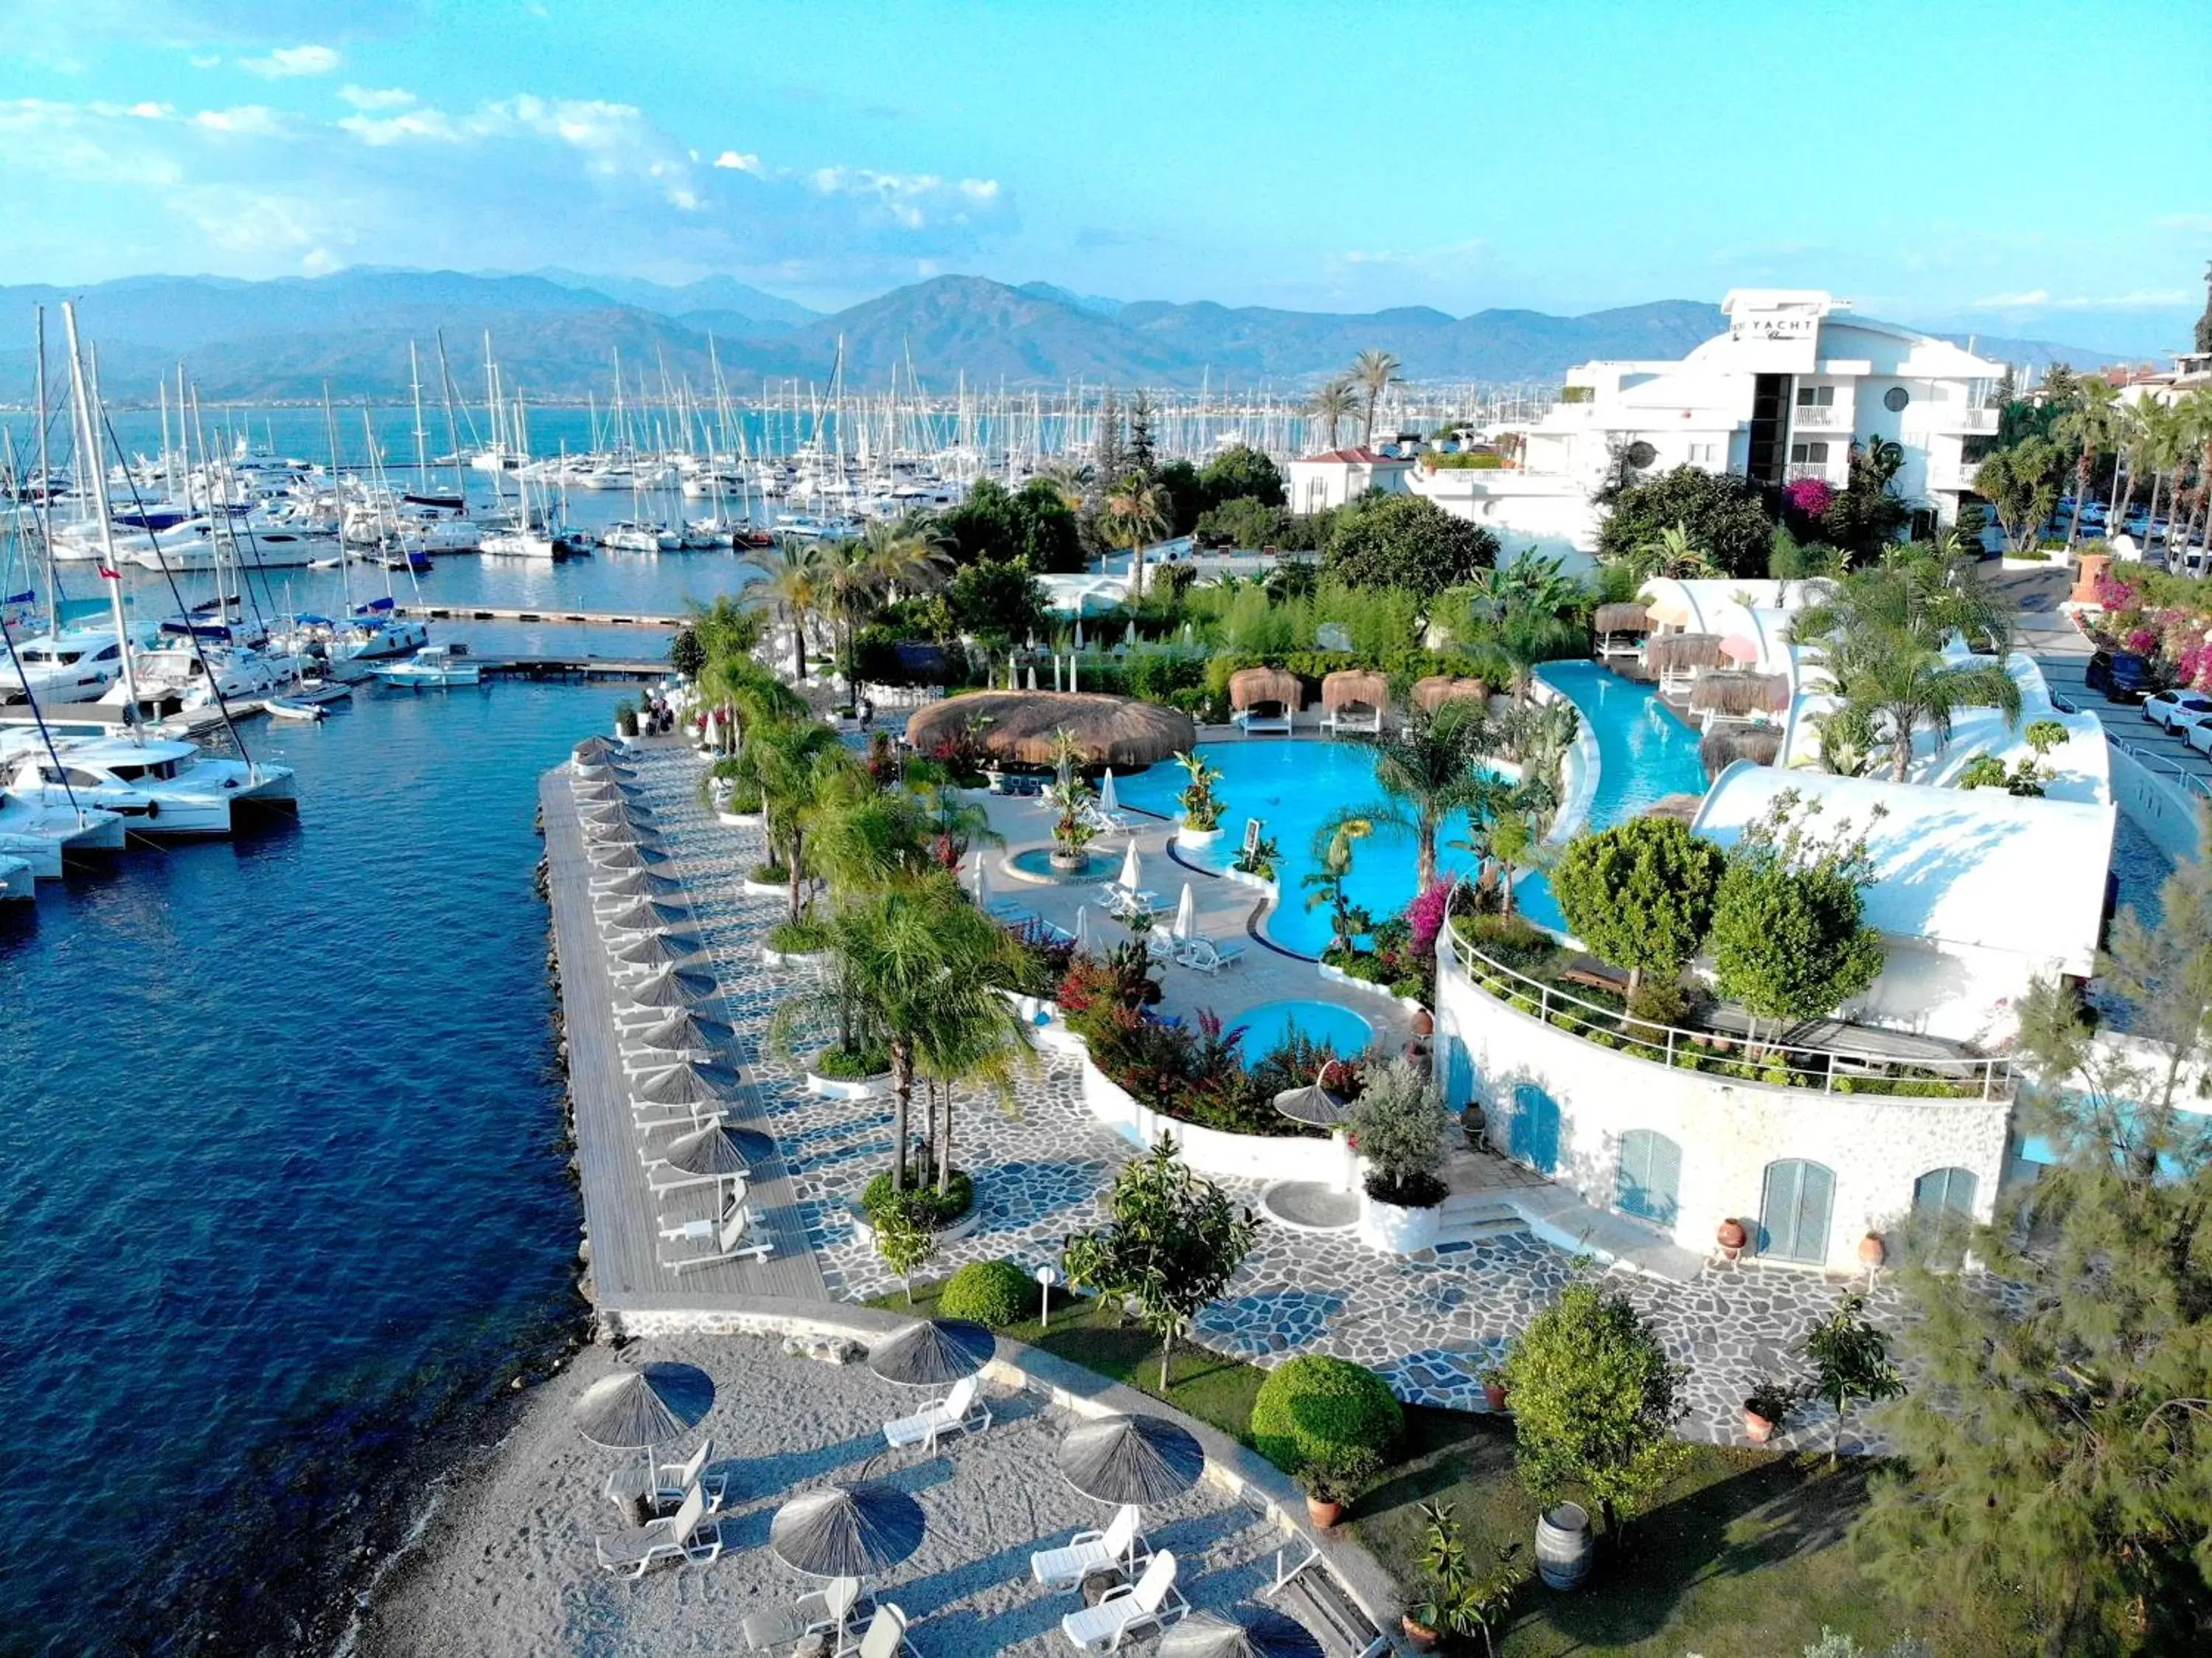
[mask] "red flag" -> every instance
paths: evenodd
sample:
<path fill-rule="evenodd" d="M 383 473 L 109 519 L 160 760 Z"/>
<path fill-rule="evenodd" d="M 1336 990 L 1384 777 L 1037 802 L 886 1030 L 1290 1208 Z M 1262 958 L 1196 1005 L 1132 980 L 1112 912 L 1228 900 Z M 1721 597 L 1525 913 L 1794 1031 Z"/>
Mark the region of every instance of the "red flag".
<path fill-rule="evenodd" d="M 99 576 L 104 580 L 119 580 L 119 576 L 117 571 L 103 564 L 99 566 Z"/>

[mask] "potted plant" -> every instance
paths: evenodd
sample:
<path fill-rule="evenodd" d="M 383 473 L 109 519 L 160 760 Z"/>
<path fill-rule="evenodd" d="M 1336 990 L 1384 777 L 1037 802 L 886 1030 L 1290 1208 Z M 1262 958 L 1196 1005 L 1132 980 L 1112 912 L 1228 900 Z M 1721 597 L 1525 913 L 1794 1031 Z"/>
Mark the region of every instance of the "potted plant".
<path fill-rule="evenodd" d="M 617 737 L 625 740 L 635 739 L 639 734 L 639 715 L 637 708 L 629 698 L 625 698 L 616 704 L 614 713 L 615 733 Z"/>
<path fill-rule="evenodd" d="M 1731 1217 L 1724 1220 L 1717 1229 L 1717 1242 L 1723 1260 L 1732 1264 L 1737 1260 L 1748 1241 L 1748 1233 L 1740 1220 Z"/>
<path fill-rule="evenodd" d="M 1301 1470 L 1299 1478 L 1306 1491 L 1309 1515 L 1317 1529 L 1329 1529 L 1337 1523 L 1344 1508 L 1381 1467 L 1381 1456 L 1371 1448 L 1363 1445 L 1340 1445 L 1311 1457 Z"/>
<path fill-rule="evenodd" d="M 1444 1136 L 1449 1121 L 1439 1088 L 1421 1069 L 1401 1057 L 1368 1077 L 1351 1120 L 1352 1133 L 1368 1166 L 1361 1216 L 1362 1240 L 1381 1252 L 1407 1255 L 1433 1247 L 1440 1227 L 1439 1207 L 1449 1192 L 1438 1173 L 1444 1163 Z"/>
<path fill-rule="evenodd" d="M 1191 781 L 1178 796 L 1183 816 L 1178 838 L 1188 845 L 1208 844 L 1220 834 L 1221 803 L 1212 792 L 1214 785 L 1222 780 L 1223 774 L 1194 753 L 1182 753 L 1174 756 L 1188 774 Z"/>
<path fill-rule="evenodd" d="M 1791 1391 L 1770 1378 L 1760 1381 L 1745 1399 L 1741 1406 L 1744 1431 L 1753 1444 L 1765 1444 L 1782 1425 L 1795 1401 Z"/>
<path fill-rule="evenodd" d="M 1253 838 L 1250 844 L 1241 847 L 1231 867 L 1237 873 L 1251 876 L 1261 881 L 1272 882 L 1275 880 L 1277 862 L 1281 856 L 1279 844 L 1275 838 L 1263 834 Z"/>
<path fill-rule="evenodd" d="M 1064 728 L 1055 734 L 1055 782 L 1045 790 L 1045 798 L 1056 812 L 1053 828 L 1054 847 L 1049 857 L 1053 868 L 1065 871 L 1082 871 L 1088 866 L 1088 846 L 1097 832 L 1097 822 L 1085 810 L 1094 796 L 1090 786 L 1077 771 L 1081 748 L 1072 731 Z"/>
<path fill-rule="evenodd" d="M 1478 1376 L 1488 1406 L 1492 1411 L 1502 1411 L 1506 1408 L 1508 1392 L 1504 1370 L 1499 1366 L 1493 1364 L 1484 1368 Z"/>

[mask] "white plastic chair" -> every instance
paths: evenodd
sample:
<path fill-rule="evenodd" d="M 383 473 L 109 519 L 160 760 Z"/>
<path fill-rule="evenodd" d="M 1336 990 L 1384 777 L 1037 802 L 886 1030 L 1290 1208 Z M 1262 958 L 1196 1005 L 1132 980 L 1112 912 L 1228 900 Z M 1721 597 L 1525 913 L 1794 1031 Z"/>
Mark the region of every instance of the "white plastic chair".
<path fill-rule="evenodd" d="M 1079 1532 L 1067 1546 L 1031 1554 L 1033 1580 L 1049 1590 L 1077 1588 L 1090 1574 L 1124 1564 L 1133 1571 L 1137 1560 L 1149 1557 L 1151 1552 L 1136 1530 L 1140 1513 L 1135 1505 L 1121 1505 L 1107 1529 Z"/>
<path fill-rule="evenodd" d="M 719 1521 L 708 1517 L 704 1492 L 695 1484 L 684 1496 L 677 1514 L 668 1518 L 651 1521 L 635 1531 L 602 1535 L 594 1539 L 595 1552 L 602 1568 L 638 1579 L 653 1564 L 662 1560 L 677 1559 L 705 1564 L 718 1557 L 723 1545 Z"/>
<path fill-rule="evenodd" d="M 1138 1582 L 1111 1588 L 1097 1605 L 1067 1614 L 1060 1620 L 1063 1634 L 1080 1652 L 1117 1650 L 1132 1635 L 1157 1631 L 1188 1613 L 1188 1604 L 1176 1588 L 1176 1560 L 1171 1551 L 1154 1554 Z"/>
<path fill-rule="evenodd" d="M 883 1424 L 887 1446 L 893 1449 L 920 1443 L 933 1453 L 940 1435 L 955 1431 L 979 1431 L 990 1427 L 993 1418 L 988 1405 L 981 1400 L 979 1379 L 970 1375 L 956 1383 L 945 1399 L 920 1412 Z"/>

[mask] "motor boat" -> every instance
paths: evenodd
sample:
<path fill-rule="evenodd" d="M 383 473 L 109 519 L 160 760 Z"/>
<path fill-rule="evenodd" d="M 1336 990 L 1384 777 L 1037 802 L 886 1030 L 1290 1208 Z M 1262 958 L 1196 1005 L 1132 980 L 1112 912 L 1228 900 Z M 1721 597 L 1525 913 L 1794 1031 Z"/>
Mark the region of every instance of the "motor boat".
<path fill-rule="evenodd" d="M 480 549 L 484 555 L 514 557 L 551 561 L 565 556 L 565 544 L 555 537 L 536 528 L 515 527 L 483 534 Z"/>
<path fill-rule="evenodd" d="M 606 527 L 600 533 L 601 545 L 613 550 L 649 552 L 681 551 L 684 545 L 684 537 L 665 525 L 621 521 Z"/>
<path fill-rule="evenodd" d="M 0 658 L 0 705 L 35 698 L 40 707 L 98 700 L 121 676 L 124 650 L 113 626 L 88 626 L 16 642 L 15 662 Z M 149 626 L 133 641 L 139 647 L 151 646 L 158 636 Z"/>
<path fill-rule="evenodd" d="M 35 895 L 35 875 L 28 860 L 16 855 L 0 856 L 0 901 L 29 899 Z"/>
<path fill-rule="evenodd" d="M 64 792 L 83 804 L 118 816 L 134 834 L 170 836 L 228 835 L 239 809 L 295 810 L 294 772 L 289 766 L 212 756 L 188 741 L 135 736 L 54 736 L 51 748 L 38 733 L 10 733 L 5 775 L 11 796 L 29 789 L 44 789 L 48 804 Z"/>
<path fill-rule="evenodd" d="M 425 647 L 409 659 L 374 668 L 374 675 L 387 685 L 407 688 L 435 688 L 481 684 L 482 666 L 468 658 L 465 643 L 450 642 Z"/>
<path fill-rule="evenodd" d="M 148 717 L 158 717 L 228 699 L 262 697 L 282 687 L 303 672 L 304 660 L 260 641 L 241 639 L 224 623 L 170 622 L 162 624 L 161 643 L 132 656 L 131 686 L 119 681 L 108 686 L 98 699 L 105 706 L 125 706 L 135 688 L 139 710 Z"/>
<path fill-rule="evenodd" d="M 0 790 L 0 855 L 27 863 L 35 880 L 59 879 L 65 863 L 82 863 L 99 854 L 122 851 L 125 843 L 125 819 L 85 799 L 72 803 L 63 789 L 38 783 L 25 791 Z"/>

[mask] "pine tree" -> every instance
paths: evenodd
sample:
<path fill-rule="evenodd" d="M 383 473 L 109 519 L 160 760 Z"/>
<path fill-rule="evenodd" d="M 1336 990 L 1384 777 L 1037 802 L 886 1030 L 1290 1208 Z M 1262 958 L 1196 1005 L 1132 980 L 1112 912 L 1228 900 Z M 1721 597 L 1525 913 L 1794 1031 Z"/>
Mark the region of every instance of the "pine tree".
<path fill-rule="evenodd" d="M 2196 351 L 2202 353 L 2212 352 L 2212 264 L 2207 264 L 2207 299 L 2204 311 L 2195 325 L 2194 344 Z"/>
<path fill-rule="evenodd" d="M 1925 1258 L 1955 1259 L 1962 1244 L 1985 1271 L 1956 1274 L 1911 1265 L 1902 1275 L 1914 1309 L 1904 1334 L 1915 1386 L 1884 1417 L 1906 1471 L 1884 1478 L 1858 1530 L 1880 1575 L 1901 1599 L 1930 1618 L 1940 1644 L 1971 1650 L 2081 1654 L 2196 1651 L 2212 1618 L 2212 1234 L 2201 1229 L 2212 1204 L 2212 1142 L 2202 1115 L 2177 1110 L 2203 1065 L 2212 1008 L 2212 861 L 2199 857 L 2166 881 L 2156 929 L 2127 911 L 2117 923 L 2101 978 L 2130 1008 L 2128 1045 L 2094 1039 L 2071 991 L 2039 984 L 2022 1007 L 2021 1042 L 2038 1084 L 2025 1103 L 2029 1127 L 2054 1146 L 2060 1161 L 2000 1201 L 1991 1224 L 1955 1227 L 1952 1245 Z"/>
<path fill-rule="evenodd" d="M 1128 410 L 1128 439 L 1124 463 L 1129 472 L 1149 481 L 1158 474 L 1156 444 L 1152 428 L 1152 407 L 1148 393 L 1140 389 L 1133 397 Z"/>
<path fill-rule="evenodd" d="M 1100 491 L 1109 490 L 1121 481 L 1129 462 L 1124 442 L 1121 407 L 1114 392 L 1109 388 L 1103 393 L 1097 414 L 1094 456 L 1094 475 Z"/>

